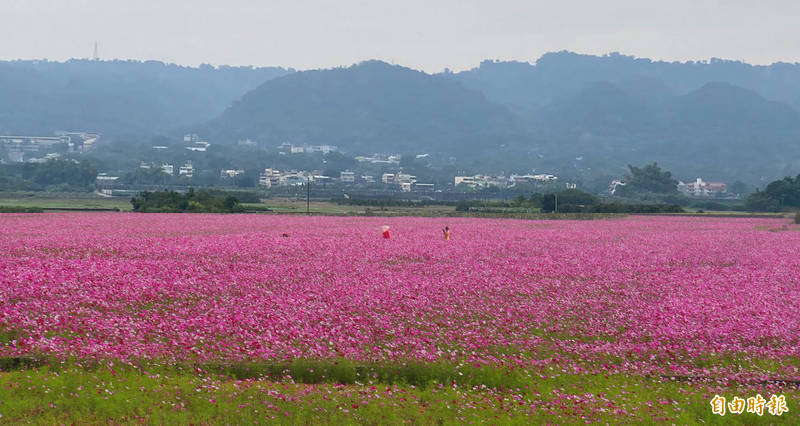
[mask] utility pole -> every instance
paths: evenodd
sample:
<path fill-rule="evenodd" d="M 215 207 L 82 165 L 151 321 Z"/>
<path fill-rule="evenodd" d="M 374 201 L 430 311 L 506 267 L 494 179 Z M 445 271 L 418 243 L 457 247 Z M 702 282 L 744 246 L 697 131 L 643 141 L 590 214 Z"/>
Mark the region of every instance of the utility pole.
<path fill-rule="evenodd" d="M 307 176 L 307 215 L 310 215 L 310 191 L 311 177 L 309 176 Z"/>
<path fill-rule="evenodd" d="M 554 193 L 555 200 L 554 213 L 557 213 L 558 202 L 557 197 L 557 193 Z"/>

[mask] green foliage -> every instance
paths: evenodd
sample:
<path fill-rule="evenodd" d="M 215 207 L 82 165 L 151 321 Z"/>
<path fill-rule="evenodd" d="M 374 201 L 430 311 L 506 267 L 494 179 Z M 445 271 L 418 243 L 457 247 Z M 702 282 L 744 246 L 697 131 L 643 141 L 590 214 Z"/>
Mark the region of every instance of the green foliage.
<path fill-rule="evenodd" d="M 583 206 L 593 205 L 599 201 L 597 197 L 577 189 L 570 189 L 551 194 L 547 194 L 542 197 L 541 206 L 542 211 L 547 212 L 559 211 L 560 212 L 577 212 L 582 211 Z"/>
<path fill-rule="evenodd" d="M 739 180 L 735 180 L 728 188 L 728 191 L 733 194 L 739 195 L 743 195 L 747 193 L 748 191 L 748 185 L 743 182 Z"/>
<path fill-rule="evenodd" d="M 163 172 L 161 168 L 154 166 L 152 168 L 146 169 L 139 168 L 132 172 L 127 173 L 120 178 L 120 183 L 126 184 L 143 185 L 163 185 L 175 183 L 176 178 L 172 175 Z"/>
<path fill-rule="evenodd" d="M 255 191 L 235 190 L 229 191 L 225 191 L 207 190 L 212 194 L 228 196 L 232 196 L 236 198 L 240 203 L 261 203 L 261 197 L 259 193 Z"/>
<path fill-rule="evenodd" d="M 511 200 L 511 204 L 516 207 L 521 207 L 527 203 L 527 200 L 525 196 L 520 194 L 516 196 Z"/>
<path fill-rule="evenodd" d="M 39 213 L 43 212 L 43 209 L 36 207 L 11 206 L 10 206 L 0 206 L 0 213 Z"/>
<path fill-rule="evenodd" d="M 800 207 L 800 174 L 794 178 L 786 177 L 782 179 L 774 181 L 768 184 L 764 191 L 770 198 L 780 201 L 780 208 L 787 207 Z"/>
<path fill-rule="evenodd" d="M 505 424 L 652 423 L 655 417 L 675 424 L 718 423 L 720 418 L 712 414 L 708 404 L 707 387 L 713 384 L 720 395 L 750 395 L 761 389 L 734 383 L 717 384 L 700 378 L 696 382 L 630 374 L 544 373 L 531 369 L 486 365 L 434 363 L 404 363 L 377 365 L 330 361 L 298 360 L 283 366 L 253 363 L 194 366 L 133 365 L 87 362 L 42 362 L 16 358 L 0 374 L 0 394 L 2 421 L 11 424 L 400 424 Z M 794 424 L 797 420 L 790 413 L 780 416 L 747 414 L 726 416 L 725 422 L 732 424 Z M 771 391 L 786 395 L 787 401 L 795 401 L 800 395 L 795 387 L 785 385 Z M 564 405 L 563 398 L 584 401 L 579 405 Z M 627 413 L 606 409 L 611 405 L 625 408 Z"/>
<path fill-rule="evenodd" d="M 243 212 L 244 208 L 239 204 L 239 200 L 234 196 L 212 191 L 205 190 L 195 191 L 192 187 L 187 193 L 183 194 L 173 191 L 144 192 L 130 200 L 135 212 L 184 212 L 207 213 L 230 213 Z"/>
<path fill-rule="evenodd" d="M 656 162 L 640 168 L 630 165 L 628 167 L 630 172 L 624 178 L 626 185 L 619 188 L 621 195 L 632 195 L 644 193 L 669 194 L 673 194 L 677 193 L 677 180 L 673 178 L 671 172 L 667 171 L 662 171 Z"/>
<path fill-rule="evenodd" d="M 685 210 L 681 207 L 677 205 L 667 204 L 635 204 L 613 203 L 602 203 L 591 206 L 585 211 L 595 213 L 685 213 Z"/>
<path fill-rule="evenodd" d="M 77 162 L 69 160 L 50 160 L 44 163 L 29 163 L 4 165 L 0 166 L 0 190 L 45 190 L 68 191 L 91 191 L 97 175 L 97 169 L 89 162 Z"/>
<path fill-rule="evenodd" d="M 749 211 L 779 211 L 785 208 L 795 208 L 800 207 L 800 175 L 794 178 L 788 177 L 771 182 L 767 186 L 764 191 L 757 191 L 746 198 L 746 206 Z"/>
<path fill-rule="evenodd" d="M 757 191 L 748 196 L 745 202 L 745 207 L 748 211 L 761 212 L 774 212 L 779 210 L 780 201 L 772 198 L 766 193 L 762 191 Z"/>
<path fill-rule="evenodd" d="M 340 205 L 364 206 L 377 207 L 422 207 L 434 205 L 449 205 L 466 206 L 463 211 L 466 211 L 469 203 L 464 201 L 457 203 L 443 201 L 429 200 L 409 200 L 382 198 L 345 198 L 337 198 L 332 201 Z"/>
<path fill-rule="evenodd" d="M 796 224 L 800 224 L 800 213 L 796 213 L 794 217 L 794 223 Z"/>
<path fill-rule="evenodd" d="M 705 210 L 716 211 L 726 211 L 731 209 L 731 205 L 716 201 L 701 201 L 699 202 L 692 203 L 692 207 Z"/>
<path fill-rule="evenodd" d="M 212 140 L 231 141 L 247 137 L 254 138 L 267 145 L 275 145 L 284 141 L 313 144 L 328 143 L 346 148 L 352 152 L 418 152 L 444 151 L 449 152 L 490 151 L 485 141 L 489 138 L 500 145 L 508 134 L 519 134 L 521 128 L 515 116 L 504 107 L 491 103 L 480 93 L 466 89 L 456 81 L 377 61 L 367 61 L 348 68 L 306 71 L 271 80 L 250 92 L 206 127 Z M 345 165 L 333 161 L 328 167 L 338 169 Z"/>

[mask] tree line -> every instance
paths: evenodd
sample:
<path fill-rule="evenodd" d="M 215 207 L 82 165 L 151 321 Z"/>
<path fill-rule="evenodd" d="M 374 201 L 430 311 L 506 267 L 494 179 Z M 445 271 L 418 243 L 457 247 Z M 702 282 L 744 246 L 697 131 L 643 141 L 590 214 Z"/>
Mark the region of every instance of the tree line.
<path fill-rule="evenodd" d="M 186 212 L 203 213 L 237 213 L 246 211 L 239 200 L 233 195 L 222 192 L 202 189 L 197 192 L 191 187 L 188 192 L 184 193 L 169 191 L 143 192 L 130 200 L 135 212 L 156 213 L 182 213 Z"/>
<path fill-rule="evenodd" d="M 83 192 L 92 190 L 97 176 L 97 170 L 90 162 L 54 159 L 43 163 L 16 163 L 0 165 L 0 190 L 12 191 L 19 190 L 50 190 Z"/>

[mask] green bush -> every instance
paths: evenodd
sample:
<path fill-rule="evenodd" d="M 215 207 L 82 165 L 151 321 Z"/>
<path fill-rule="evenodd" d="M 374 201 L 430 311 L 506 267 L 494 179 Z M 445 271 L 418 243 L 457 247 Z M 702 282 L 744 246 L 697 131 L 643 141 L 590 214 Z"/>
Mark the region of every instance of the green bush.
<path fill-rule="evenodd" d="M 686 211 L 683 208 L 677 205 L 671 204 L 634 204 L 612 203 L 601 203 L 589 207 L 586 211 L 594 213 L 682 213 Z"/>
<path fill-rule="evenodd" d="M 692 207 L 699 209 L 715 211 L 726 211 L 730 209 L 728 205 L 726 204 L 715 201 L 702 201 L 700 202 L 696 202 L 692 204 Z"/>
<path fill-rule="evenodd" d="M 0 206 L 0 213 L 43 213 L 43 208 L 33 207 L 9 206 Z"/>
<path fill-rule="evenodd" d="M 780 210 L 780 200 L 773 198 L 765 192 L 761 191 L 750 194 L 747 198 L 745 204 L 747 211 L 773 212 Z"/>
<path fill-rule="evenodd" d="M 131 199 L 134 211 L 139 212 L 159 213 L 176 212 L 219 213 L 237 213 L 245 210 L 236 197 L 222 193 L 205 190 L 195 191 L 192 187 L 185 195 L 172 191 L 144 192 Z"/>

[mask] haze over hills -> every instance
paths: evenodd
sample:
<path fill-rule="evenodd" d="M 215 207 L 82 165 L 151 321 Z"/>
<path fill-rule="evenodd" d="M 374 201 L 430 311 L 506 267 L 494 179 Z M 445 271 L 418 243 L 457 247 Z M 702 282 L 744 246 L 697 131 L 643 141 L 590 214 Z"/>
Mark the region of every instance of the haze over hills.
<path fill-rule="evenodd" d="M 673 91 L 677 94 L 684 94 L 697 89 L 709 82 L 723 82 L 749 89 L 768 99 L 782 102 L 800 109 L 800 64 L 778 63 L 766 66 L 748 64 L 741 62 L 713 58 L 706 62 L 664 62 L 612 53 L 604 56 L 586 55 L 563 51 L 544 54 L 533 64 L 522 62 L 483 61 L 477 68 L 451 75 L 466 86 L 483 92 L 492 100 L 501 104 L 512 105 L 523 111 L 535 110 L 557 99 L 577 92 L 589 84 L 605 80 L 622 86 L 630 86 L 632 82 L 647 83 L 649 89 Z"/>
<path fill-rule="evenodd" d="M 246 138 L 269 150 L 282 142 L 336 145 L 349 156 L 364 153 L 431 153 L 477 172 L 501 172 L 543 170 L 593 180 L 621 174 L 627 164 L 642 164 L 656 161 L 678 175 L 753 182 L 800 173 L 800 63 L 755 66 L 733 61 L 666 63 L 615 54 L 596 56 L 560 52 L 543 55 L 536 63 L 484 61 L 475 69 L 458 73 L 429 74 L 372 60 L 349 67 L 299 72 L 281 68 L 186 68 L 162 63 L 73 61 L 65 63 L 22 61 L 0 63 L 0 132 L 51 132 L 57 129 L 100 131 L 113 138 L 123 132 L 147 137 L 162 133 L 176 139 L 184 132 L 193 131 L 221 146 Z"/>
<path fill-rule="evenodd" d="M 32 61 L 0 61 L 0 134 L 51 133 L 55 130 L 90 131 L 103 133 L 109 136 L 124 134 L 150 134 L 174 129 L 180 126 L 207 120 L 219 114 L 235 100 L 266 80 L 292 72 L 282 68 L 220 67 L 203 66 L 194 68 L 159 62 L 70 60 L 66 62 Z"/>
<path fill-rule="evenodd" d="M 206 126 L 220 140 L 249 137 L 269 145 L 279 142 L 336 144 L 348 152 L 436 152 L 452 156 L 484 172 L 541 168 L 579 174 L 621 171 L 626 165 L 657 161 L 680 174 L 714 176 L 720 179 L 762 179 L 800 172 L 800 119 L 790 102 L 800 91 L 800 65 L 777 64 L 770 67 L 756 67 L 736 62 L 714 60 L 708 63 L 663 63 L 617 55 L 601 57 L 564 53 L 546 54 L 537 64 L 485 62 L 478 68 L 464 73 L 431 75 L 374 61 L 347 68 L 300 73 L 267 82 Z"/>
<path fill-rule="evenodd" d="M 218 118 L 208 124 L 205 129 L 214 139 L 222 141 L 249 138 L 268 145 L 276 145 L 284 141 L 300 144 L 326 144 L 337 145 L 350 152 L 411 152 L 426 151 L 473 154 L 494 148 L 497 142 L 520 134 L 522 127 L 517 117 L 505 107 L 488 101 L 480 92 L 464 88 L 460 83 L 438 75 L 431 75 L 378 61 L 367 61 L 348 68 L 308 71 L 268 81 L 246 95 Z"/>

